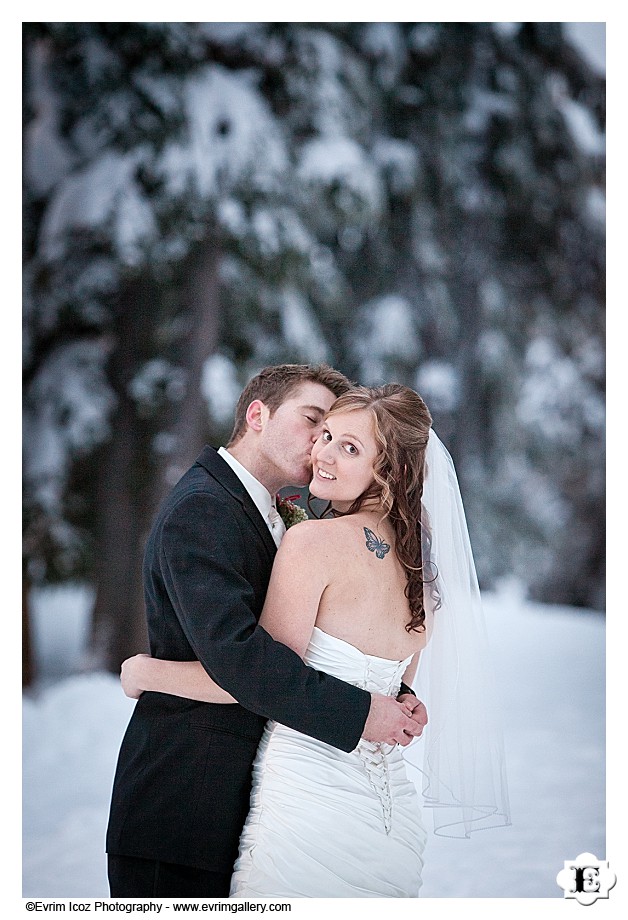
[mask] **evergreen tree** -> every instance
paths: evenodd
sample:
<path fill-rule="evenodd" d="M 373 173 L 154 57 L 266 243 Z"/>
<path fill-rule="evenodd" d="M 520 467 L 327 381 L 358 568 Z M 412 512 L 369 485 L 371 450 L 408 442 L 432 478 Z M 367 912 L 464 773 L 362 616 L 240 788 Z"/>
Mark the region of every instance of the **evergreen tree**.
<path fill-rule="evenodd" d="M 24 34 L 24 241 L 25 573 L 35 583 L 86 577 L 97 586 L 92 643 L 93 662 L 113 669 L 145 644 L 140 557 L 156 504 L 207 441 L 225 440 L 238 390 L 264 363 L 328 360 L 360 383 L 400 380 L 421 390 L 459 466 L 482 582 L 516 571 L 541 598 L 600 607 L 603 557 L 603 84 L 566 41 L 561 24 L 533 23 L 510 29 L 492 23 L 27 23 Z"/>

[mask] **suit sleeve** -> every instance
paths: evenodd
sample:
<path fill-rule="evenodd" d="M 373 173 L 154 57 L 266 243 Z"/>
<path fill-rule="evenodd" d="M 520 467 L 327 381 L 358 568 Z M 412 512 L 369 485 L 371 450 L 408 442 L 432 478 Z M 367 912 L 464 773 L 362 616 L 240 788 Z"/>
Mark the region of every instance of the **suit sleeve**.
<path fill-rule="evenodd" d="M 162 533 L 160 563 L 165 584 L 184 632 L 195 654 L 211 677 L 246 708 L 345 751 L 353 750 L 360 739 L 370 707 L 370 693 L 308 667 L 294 651 L 274 640 L 256 621 L 254 592 L 243 567 L 247 552 L 246 541 L 230 508 L 210 493 L 198 492 L 184 497 L 165 520 Z M 295 576 L 295 604 L 298 604 L 298 580 Z"/>

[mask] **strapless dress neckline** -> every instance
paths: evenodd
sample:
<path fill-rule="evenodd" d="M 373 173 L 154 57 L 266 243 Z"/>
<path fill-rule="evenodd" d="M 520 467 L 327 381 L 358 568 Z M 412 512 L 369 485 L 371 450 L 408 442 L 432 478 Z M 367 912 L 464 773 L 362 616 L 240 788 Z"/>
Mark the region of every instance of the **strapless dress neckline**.
<path fill-rule="evenodd" d="M 321 629 L 320 627 L 314 626 L 313 633 L 320 635 L 333 643 L 337 643 L 346 647 L 364 658 L 368 658 L 373 660 L 395 665 L 404 664 L 409 664 L 415 653 L 412 654 L 403 659 L 395 658 L 393 659 L 374 655 L 363 651 L 353 644 L 332 634 Z"/>

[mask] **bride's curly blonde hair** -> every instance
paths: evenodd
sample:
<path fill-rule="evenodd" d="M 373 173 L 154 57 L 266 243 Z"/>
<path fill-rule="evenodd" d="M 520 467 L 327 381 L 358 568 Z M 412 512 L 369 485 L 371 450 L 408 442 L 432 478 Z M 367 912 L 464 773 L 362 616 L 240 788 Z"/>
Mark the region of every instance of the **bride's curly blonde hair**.
<path fill-rule="evenodd" d="M 346 513 L 356 513 L 368 501 L 375 499 L 381 504 L 384 518 L 388 518 L 394 528 L 396 556 L 406 572 L 407 583 L 404 591 L 410 605 L 411 619 L 406 625 L 406 631 L 424 632 L 425 613 L 423 596 L 424 576 L 424 555 L 429 549 L 429 532 L 422 522 L 422 500 L 426 452 L 432 420 L 428 407 L 420 396 L 410 388 L 399 384 L 390 384 L 379 387 L 355 387 L 337 399 L 328 413 L 327 417 L 343 412 L 367 409 L 372 413 L 378 454 L 374 464 L 374 481 L 370 488 L 357 498 Z"/>

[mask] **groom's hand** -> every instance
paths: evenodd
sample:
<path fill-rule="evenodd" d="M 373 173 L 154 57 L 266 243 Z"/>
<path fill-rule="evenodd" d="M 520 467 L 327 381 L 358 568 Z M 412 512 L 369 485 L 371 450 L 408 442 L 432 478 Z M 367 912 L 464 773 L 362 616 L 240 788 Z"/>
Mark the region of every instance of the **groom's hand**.
<path fill-rule="evenodd" d="M 138 678 L 138 668 L 141 664 L 143 659 L 151 658 L 143 652 L 124 661 L 121 666 L 120 679 L 123 690 L 126 696 L 133 699 L 139 699 L 143 691 L 140 680 Z"/>
<path fill-rule="evenodd" d="M 365 740 L 405 746 L 411 742 L 413 738 L 420 735 L 425 725 L 413 719 L 413 712 L 406 702 L 402 703 L 393 698 L 377 694 L 371 694 L 371 705 L 362 735 Z"/>
<path fill-rule="evenodd" d="M 400 694 L 397 699 L 406 709 L 410 718 L 416 722 L 419 726 L 421 730 L 415 735 L 419 738 L 428 722 L 428 717 L 425 705 L 414 694 Z"/>

